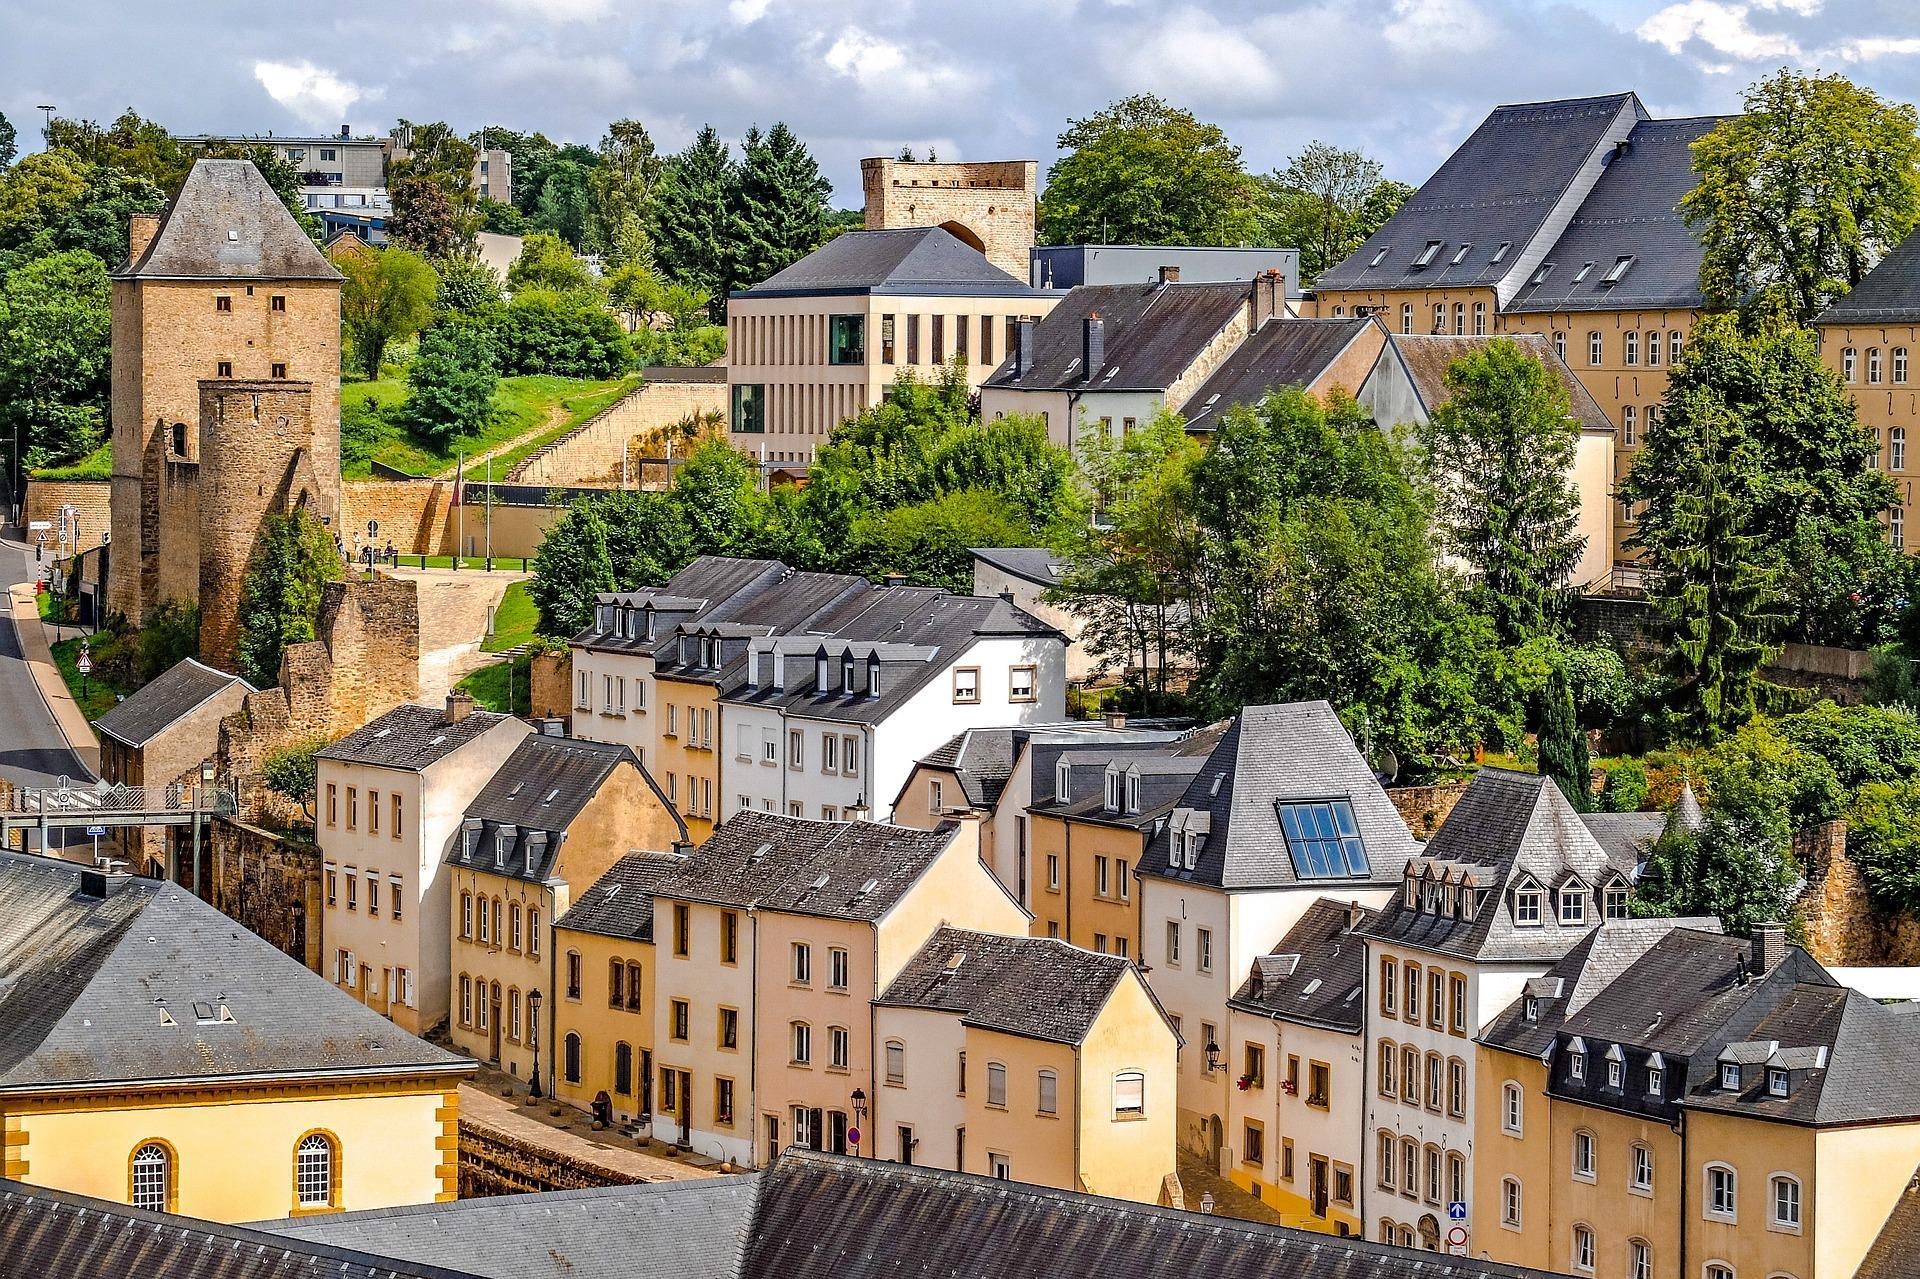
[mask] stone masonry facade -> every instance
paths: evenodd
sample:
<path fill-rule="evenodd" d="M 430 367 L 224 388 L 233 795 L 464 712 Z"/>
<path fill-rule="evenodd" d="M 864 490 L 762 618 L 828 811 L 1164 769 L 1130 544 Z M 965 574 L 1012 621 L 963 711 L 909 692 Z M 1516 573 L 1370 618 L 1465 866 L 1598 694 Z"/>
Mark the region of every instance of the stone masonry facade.
<path fill-rule="evenodd" d="M 865 230 L 941 226 L 983 252 L 993 264 L 1024 282 L 1029 280 L 1031 251 L 1034 246 L 1037 197 L 1037 162 L 1029 160 L 964 163 L 924 163 L 877 157 L 862 160 Z"/>

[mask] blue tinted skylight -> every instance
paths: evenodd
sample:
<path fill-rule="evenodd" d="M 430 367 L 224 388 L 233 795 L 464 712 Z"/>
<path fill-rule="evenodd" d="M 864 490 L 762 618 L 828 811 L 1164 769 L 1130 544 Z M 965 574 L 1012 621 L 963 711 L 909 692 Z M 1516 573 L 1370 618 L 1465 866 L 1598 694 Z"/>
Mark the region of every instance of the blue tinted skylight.
<path fill-rule="evenodd" d="M 1276 808 L 1296 873 L 1301 878 L 1340 878 L 1369 875 L 1370 869 L 1365 850 L 1350 803 L 1345 799 L 1319 802 L 1276 802 Z"/>

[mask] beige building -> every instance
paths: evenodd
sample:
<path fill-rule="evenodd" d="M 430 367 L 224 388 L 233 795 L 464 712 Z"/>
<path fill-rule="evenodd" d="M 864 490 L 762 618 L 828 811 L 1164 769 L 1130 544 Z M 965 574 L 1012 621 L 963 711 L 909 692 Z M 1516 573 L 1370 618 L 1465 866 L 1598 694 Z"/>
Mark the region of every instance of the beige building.
<path fill-rule="evenodd" d="M 1036 161 L 920 162 L 878 156 L 861 161 L 866 231 L 938 227 L 981 254 L 998 269 L 1021 280 L 1029 277 L 1029 257 L 1034 246 L 1038 188 Z"/>
<path fill-rule="evenodd" d="M 1920 351 L 1920 237 L 1911 237 L 1881 261 L 1852 291 L 1828 307 L 1816 320 L 1824 363 L 1838 375 L 1855 402 L 1862 425 L 1873 434 L 1877 447 L 1876 466 L 1893 479 L 1900 501 L 1887 512 L 1888 536 L 1893 546 L 1905 549 L 1920 543 L 1920 533 L 1909 534 L 1920 507 L 1916 507 L 1913 476 L 1920 471 L 1920 455 L 1908 451 L 1920 447 L 1920 384 L 1912 361 Z"/>
<path fill-rule="evenodd" d="M 1010 351 L 1020 320 L 1039 318 L 1052 308 L 1060 293 L 1031 288 L 940 227 L 844 233 L 773 277 L 731 297 L 727 312 L 731 442 L 769 465 L 802 474 L 834 426 L 879 402 L 900 373 L 911 372 L 925 381 L 949 366 L 962 371 L 969 387 L 977 387 Z"/>
<path fill-rule="evenodd" d="M 467 809 L 531 728 L 519 719 L 474 709 L 466 694 L 454 694 L 442 709 L 410 704 L 399 706 L 323 749 L 317 757 L 317 840 L 323 863 L 322 943 L 329 977 L 343 990 L 417 1035 L 448 1019 L 451 982 L 450 874 L 443 859 L 461 834 Z"/>
<path fill-rule="evenodd" d="M 456 1047 L 523 1079 L 532 1079 L 534 1058 L 541 1059 L 543 1089 L 551 1091 L 562 1064 L 555 1059 L 556 959 L 550 929 L 572 906 L 573 894 L 595 882 L 623 856 L 635 851 L 672 852 L 686 839 L 686 828 L 651 777 L 626 747 L 535 734 L 522 738 L 466 809 L 460 831 L 446 857 L 447 890 L 452 907 L 449 1034 Z"/>
<path fill-rule="evenodd" d="M 1061 942 L 941 928 L 912 956 L 874 1004 L 874 1036 L 878 1045 L 880 1087 L 871 1094 L 872 1134 L 866 1145 L 873 1157 L 1151 1203 L 1166 1203 L 1174 1169 L 1174 1080 L 1178 1038 L 1138 968 L 1119 956 L 1100 955 Z"/>

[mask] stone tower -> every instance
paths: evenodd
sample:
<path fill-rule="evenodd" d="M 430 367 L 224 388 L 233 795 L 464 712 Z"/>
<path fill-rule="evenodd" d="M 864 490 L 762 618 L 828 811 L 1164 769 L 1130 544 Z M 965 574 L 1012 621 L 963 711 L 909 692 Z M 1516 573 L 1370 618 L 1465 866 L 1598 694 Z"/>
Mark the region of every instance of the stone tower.
<path fill-rule="evenodd" d="M 986 255 L 991 262 L 1023 282 L 1030 280 L 1030 251 L 1034 247 L 1037 188 L 1037 161 L 963 163 L 923 163 L 879 157 L 862 160 L 865 230 L 940 226 Z"/>
<path fill-rule="evenodd" d="M 237 529 L 253 530 L 283 496 L 263 479 L 253 486 L 226 484 L 217 497 L 207 492 L 203 474 L 209 439 L 222 448 L 242 441 L 205 423 L 203 382 L 232 383 L 250 396 L 285 391 L 304 403 L 299 413 L 268 413 L 268 423 L 286 415 L 312 477 L 310 504 L 328 522 L 337 522 L 339 503 L 339 351 L 341 278 L 248 160 L 197 160 L 178 195 L 161 215 L 136 215 L 130 228 L 129 262 L 113 276 L 111 390 L 113 472 L 107 607 L 137 626 L 164 599 L 195 603 L 202 593 L 202 528 L 215 530 L 223 555 L 232 553 Z M 237 593 L 243 562 L 229 584 Z M 214 660 L 231 661 L 229 646 Z"/>

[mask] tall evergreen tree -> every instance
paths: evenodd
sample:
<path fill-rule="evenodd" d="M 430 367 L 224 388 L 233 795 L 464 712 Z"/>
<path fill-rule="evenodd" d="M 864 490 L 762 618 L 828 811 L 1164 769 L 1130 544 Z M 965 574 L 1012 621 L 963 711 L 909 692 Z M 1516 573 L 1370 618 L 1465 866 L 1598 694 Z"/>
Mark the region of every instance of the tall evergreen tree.
<path fill-rule="evenodd" d="M 1553 780 L 1576 810 L 1585 811 L 1590 805 L 1591 768 L 1586 737 L 1579 729 L 1570 683 L 1564 668 L 1557 663 L 1550 672 L 1541 695 L 1538 732 L 1539 772 Z"/>
<path fill-rule="evenodd" d="M 749 286 L 767 278 L 816 249 L 825 237 L 826 201 L 832 190 L 813 155 L 782 121 L 763 135 L 752 128 L 743 144 L 744 159 L 740 168 L 740 196 L 733 222 L 735 280 Z"/>
<path fill-rule="evenodd" d="M 660 269 L 670 280 L 701 289 L 715 299 L 716 316 L 734 282 L 730 249 L 732 233 L 732 208 L 738 197 L 741 177 L 727 145 L 711 125 L 703 127 L 689 146 L 666 162 L 654 204 L 652 237 Z"/>
<path fill-rule="evenodd" d="M 12 164 L 17 155 L 17 135 L 15 126 L 0 112 L 0 169 L 4 169 Z"/>

